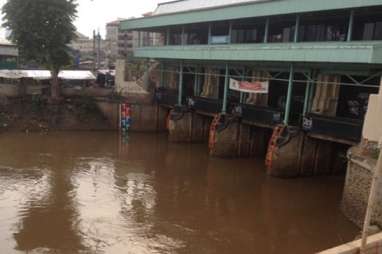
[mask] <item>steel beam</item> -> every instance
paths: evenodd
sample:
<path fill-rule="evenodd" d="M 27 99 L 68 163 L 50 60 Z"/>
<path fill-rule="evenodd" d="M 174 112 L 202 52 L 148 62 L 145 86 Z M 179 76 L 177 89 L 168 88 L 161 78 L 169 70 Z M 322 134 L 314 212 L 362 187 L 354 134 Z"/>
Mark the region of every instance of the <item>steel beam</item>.
<path fill-rule="evenodd" d="M 347 40 L 349 43 L 352 39 L 353 30 L 354 20 L 354 10 L 351 10 L 349 18 L 348 31 L 347 36 Z"/>
<path fill-rule="evenodd" d="M 295 30 L 294 37 L 294 41 L 295 43 L 298 42 L 299 31 L 300 23 L 300 15 L 297 15 L 296 17 Z"/>
<path fill-rule="evenodd" d="M 269 30 L 270 23 L 270 19 L 268 16 L 266 19 L 264 33 L 264 41 L 262 42 L 266 43 L 268 42 Z"/>
<path fill-rule="evenodd" d="M 180 106 L 182 105 L 183 89 L 183 64 L 181 61 L 179 68 L 180 69 L 179 72 L 179 83 L 178 87 L 179 85 L 178 92 L 178 105 Z"/>
<path fill-rule="evenodd" d="M 290 114 L 292 101 L 293 87 L 294 69 L 294 67 L 292 63 L 290 66 L 290 73 L 289 78 L 287 95 L 286 102 L 285 113 L 284 120 L 284 124 L 287 125 L 289 124 Z"/>
<path fill-rule="evenodd" d="M 222 114 L 226 114 L 227 110 L 228 100 L 229 80 L 229 66 L 230 65 L 226 64 L 225 71 L 225 75 L 224 92 L 223 103 L 222 110 Z"/>
<path fill-rule="evenodd" d="M 309 110 L 310 98 L 310 91 L 312 88 L 312 71 L 310 71 L 308 75 L 307 73 L 308 79 L 306 85 L 305 95 L 304 100 L 303 113 L 303 117 L 304 115 L 305 117 Z"/>

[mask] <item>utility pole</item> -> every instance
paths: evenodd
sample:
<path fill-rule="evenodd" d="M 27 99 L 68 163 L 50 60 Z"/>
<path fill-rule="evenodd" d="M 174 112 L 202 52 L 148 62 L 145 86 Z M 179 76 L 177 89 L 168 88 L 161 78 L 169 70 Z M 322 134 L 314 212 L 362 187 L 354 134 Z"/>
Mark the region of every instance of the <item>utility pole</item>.
<path fill-rule="evenodd" d="M 101 36 L 99 31 L 98 30 L 97 41 L 97 68 L 98 70 L 101 66 L 101 61 L 100 63 L 101 59 L 100 53 L 101 49 Z"/>
<path fill-rule="evenodd" d="M 93 72 L 97 71 L 96 70 L 97 55 L 96 50 L 96 33 L 94 29 L 93 31 Z"/>

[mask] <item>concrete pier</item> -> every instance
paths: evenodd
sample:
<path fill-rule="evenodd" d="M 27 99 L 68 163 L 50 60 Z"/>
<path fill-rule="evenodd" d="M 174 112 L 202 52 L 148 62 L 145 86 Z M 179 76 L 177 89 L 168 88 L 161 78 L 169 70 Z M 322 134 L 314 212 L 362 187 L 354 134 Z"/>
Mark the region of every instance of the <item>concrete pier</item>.
<path fill-rule="evenodd" d="M 346 150 L 346 146 L 339 146 L 332 142 L 311 138 L 305 133 L 298 129 L 289 128 L 285 126 L 279 126 L 274 129 L 272 137 L 269 144 L 266 159 L 266 163 L 268 174 L 277 177 L 294 177 L 303 176 L 326 175 L 343 172 L 345 168 L 341 164 L 341 155 Z"/>
<path fill-rule="evenodd" d="M 172 109 L 169 114 L 168 118 L 168 122 L 169 142 L 193 142 L 197 143 L 202 142 L 207 142 L 209 133 L 209 128 L 211 124 L 212 119 L 195 113 L 184 109 Z"/>
<path fill-rule="evenodd" d="M 259 128 L 241 123 L 239 120 L 232 117 L 227 117 L 216 126 L 211 126 L 210 137 L 210 155 L 218 157 L 225 157 L 229 158 L 236 157 L 247 157 L 251 156 L 258 157 L 264 157 L 266 153 L 266 149 L 269 138 L 267 134 L 267 129 L 263 128 Z"/>

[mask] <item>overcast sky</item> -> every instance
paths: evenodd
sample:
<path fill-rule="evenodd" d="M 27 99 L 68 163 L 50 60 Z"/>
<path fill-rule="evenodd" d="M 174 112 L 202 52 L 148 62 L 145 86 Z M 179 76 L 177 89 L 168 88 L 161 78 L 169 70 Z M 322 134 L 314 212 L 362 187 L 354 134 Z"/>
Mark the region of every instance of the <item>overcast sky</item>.
<path fill-rule="evenodd" d="M 117 19 L 118 18 L 123 18 L 138 17 L 147 12 L 154 11 L 156 7 L 159 2 L 164 2 L 167 0 L 77 0 L 79 5 L 78 10 L 78 17 L 75 23 L 78 31 L 88 36 L 91 36 L 93 29 L 98 30 L 98 28 L 104 37 L 106 23 Z M 0 5 L 3 5 L 7 0 L 0 0 Z M 0 32 L 0 37 L 4 37 L 4 31 Z"/>

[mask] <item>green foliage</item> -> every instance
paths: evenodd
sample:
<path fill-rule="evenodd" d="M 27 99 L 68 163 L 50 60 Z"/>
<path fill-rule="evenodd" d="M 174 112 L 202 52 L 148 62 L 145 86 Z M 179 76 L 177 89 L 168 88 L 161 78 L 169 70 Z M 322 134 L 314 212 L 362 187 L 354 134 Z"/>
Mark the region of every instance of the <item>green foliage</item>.
<path fill-rule="evenodd" d="M 77 5 L 75 0 L 8 0 L 1 10 L 3 11 L 5 23 L 2 25 L 10 31 L 9 39 L 18 45 L 21 55 L 24 59 L 36 62 L 44 66 L 49 69 L 54 73 L 58 73 L 62 67 L 70 63 L 69 49 L 67 45 L 75 38 L 75 29 L 73 22 L 76 17 L 77 11 L 76 12 Z"/>

